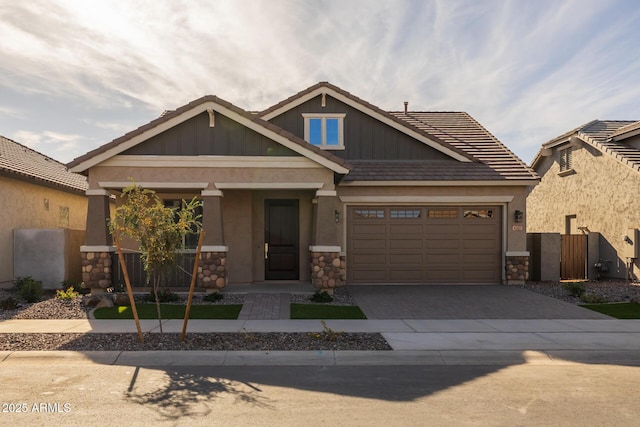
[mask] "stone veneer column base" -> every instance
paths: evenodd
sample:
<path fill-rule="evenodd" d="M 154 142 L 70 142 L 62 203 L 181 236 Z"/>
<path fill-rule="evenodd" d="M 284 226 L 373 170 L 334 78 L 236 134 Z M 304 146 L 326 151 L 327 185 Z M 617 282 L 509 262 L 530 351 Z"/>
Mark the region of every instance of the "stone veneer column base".
<path fill-rule="evenodd" d="M 226 262 L 227 254 L 226 252 L 202 252 L 199 262 L 198 271 L 198 277 L 197 282 L 200 287 L 204 287 L 208 293 L 218 292 L 227 286 Z"/>
<path fill-rule="evenodd" d="M 341 287 L 346 285 L 346 261 L 344 256 L 341 256 L 339 252 L 319 252 L 311 251 L 311 280 L 314 287 L 319 290 L 325 290 L 331 293 L 335 287 Z"/>
<path fill-rule="evenodd" d="M 112 286 L 112 260 L 111 258 L 112 252 L 106 251 L 102 251 L 100 252 L 81 252 L 82 276 L 82 280 L 87 288 L 90 288 L 92 293 L 99 294 L 104 293 L 106 289 Z"/>
<path fill-rule="evenodd" d="M 529 279 L 529 256 L 505 256 L 505 278 L 506 284 L 521 284 Z"/>

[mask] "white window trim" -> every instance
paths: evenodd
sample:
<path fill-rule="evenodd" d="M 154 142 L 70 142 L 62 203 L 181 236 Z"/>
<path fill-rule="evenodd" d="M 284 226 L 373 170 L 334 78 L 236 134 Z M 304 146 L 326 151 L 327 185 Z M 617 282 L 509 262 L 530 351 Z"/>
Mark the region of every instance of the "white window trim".
<path fill-rule="evenodd" d="M 344 141 L 344 118 L 346 117 L 346 113 L 303 113 L 302 115 L 304 119 L 304 138 L 308 143 L 310 139 L 309 131 L 310 132 L 309 120 L 313 118 L 318 118 L 322 119 L 322 144 L 316 146 L 325 150 L 345 150 Z M 338 119 L 338 145 L 326 145 L 326 123 L 325 119 Z"/>

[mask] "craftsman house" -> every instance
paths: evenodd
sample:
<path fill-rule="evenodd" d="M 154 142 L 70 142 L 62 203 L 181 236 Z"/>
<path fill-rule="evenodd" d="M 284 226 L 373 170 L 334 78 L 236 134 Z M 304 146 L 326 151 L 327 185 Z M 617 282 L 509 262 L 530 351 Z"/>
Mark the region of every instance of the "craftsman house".
<path fill-rule="evenodd" d="M 528 231 L 535 233 L 560 233 L 563 241 L 561 278 L 592 278 L 637 279 L 639 232 L 640 224 L 640 211 L 637 207 L 637 190 L 640 186 L 640 122 L 628 121 L 607 121 L 595 120 L 544 143 L 531 164 L 541 178 L 540 184 L 532 190 L 528 198 Z"/>
<path fill-rule="evenodd" d="M 167 203 L 196 196 L 203 200 L 203 227 L 206 232 L 199 272 L 199 284 L 214 291 L 238 283 L 272 283 L 276 281 L 300 281 L 326 290 L 347 284 L 385 283 L 450 284 L 504 283 L 526 280 L 528 258 L 525 230 L 527 193 L 538 181 L 537 175 L 467 113 L 406 111 L 387 112 L 327 82 L 321 82 L 259 113 L 248 112 L 212 95 L 197 99 L 69 163 L 70 170 L 87 175 L 89 204 L 86 243 L 82 249 L 85 260 L 85 281 L 95 288 L 107 288 L 114 279 L 99 261 L 110 257 L 114 250 L 106 225 L 108 197 L 119 194 L 132 177 L 138 185 L 155 190 Z"/>

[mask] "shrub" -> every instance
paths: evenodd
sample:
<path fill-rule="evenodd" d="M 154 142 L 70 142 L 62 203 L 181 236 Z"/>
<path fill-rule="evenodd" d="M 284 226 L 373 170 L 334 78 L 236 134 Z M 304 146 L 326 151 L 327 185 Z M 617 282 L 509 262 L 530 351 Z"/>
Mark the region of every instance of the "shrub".
<path fill-rule="evenodd" d="M 83 294 L 88 294 L 91 290 L 87 288 L 86 287 L 83 282 L 78 282 L 66 279 L 61 282 L 62 289 L 63 291 L 67 291 L 71 288 L 73 288 L 76 293 Z"/>
<path fill-rule="evenodd" d="M 43 294 L 43 290 L 42 283 L 33 279 L 30 275 L 26 277 L 18 277 L 14 282 L 17 289 L 17 294 L 28 303 L 33 303 L 39 301 Z"/>
<path fill-rule="evenodd" d="M 68 289 L 64 290 L 57 290 L 56 293 L 55 298 L 61 300 L 69 301 L 74 299 L 79 296 L 79 293 L 75 291 L 73 286 L 70 286 Z"/>
<path fill-rule="evenodd" d="M 19 307 L 18 301 L 11 297 L 8 297 L 0 302 L 0 308 L 4 310 L 13 310 Z"/>
<path fill-rule="evenodd" d="M 324 291 L 316 291 L 310 298 L 311 301 L 321 303 L 328 303 L 333 301 L 333 298 L 328 292 Z"/>
<path fill-rule="evenodd" d="M 568 282 L 564 284 L 565 288 L 571 296 L 575 297 L 580 298 L 584 295 L 586 288 L 585 289 L 585 284 L 582 282 Z"/>
<path fill-rule="evenodd" d="M 203 301 L 208 302 L 216 302 L 223 299 L 224 297 L 221 293 L 215 292 L 213 293 L 207 294 L 207 295 L 203 297 Z"/>
<path fill-rule="evenodd" d="M 323 332 L 308 332 L 308 336 L 317 340 L 326 341 L 337 341 L 342 334 L 342 332 L 338 332 L 328 327 L 325 321 L 321 319 L 321 323 L 323 328 Z"/>
<path fill-rule="evenodd" d="M 580 297 L 583 302 L 589 304 L 597 304 L 604 303 L 608 302 L 607 298 L 603 296 L 599 295 L 591 294 L 585 294 Z"/>
<path fill-rule="evenodd" d="M 178 301 L 181 298 L 176 293 L 172 292 L 168 289 L 159 289 L 158 292 L 158 298 L 159 302 L 163 303 L 174 302 Z M 150 302 L 157 302 L 153 291 L 149 293 L 146 299 Z"/>

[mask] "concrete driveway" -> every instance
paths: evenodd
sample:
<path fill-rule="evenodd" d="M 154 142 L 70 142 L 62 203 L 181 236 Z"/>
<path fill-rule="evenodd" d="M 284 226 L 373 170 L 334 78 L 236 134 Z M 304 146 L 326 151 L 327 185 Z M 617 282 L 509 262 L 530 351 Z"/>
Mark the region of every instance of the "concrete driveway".
<path fill-rule="evenodd" d="M 610 317 L 562 301 L 513 286 L 487 285 L 350 285 L 349 292 L 369 319 L 610 319 Z"/>

